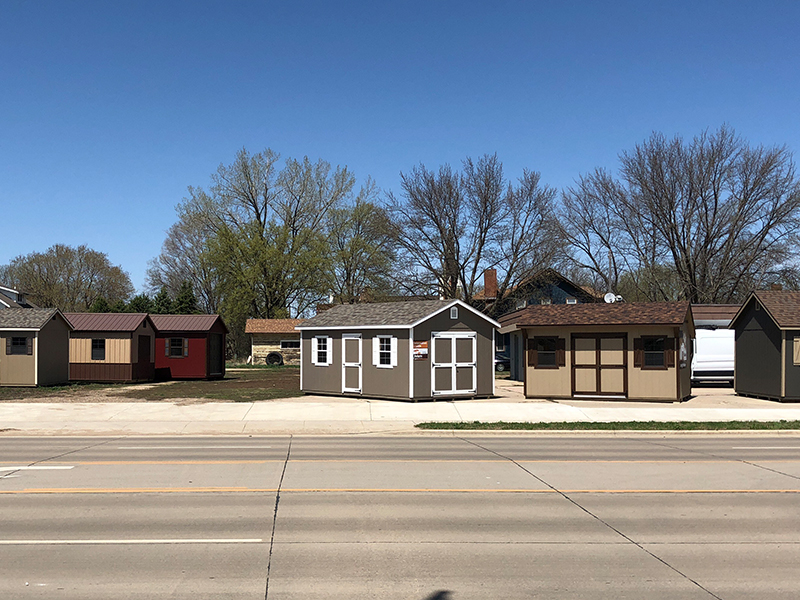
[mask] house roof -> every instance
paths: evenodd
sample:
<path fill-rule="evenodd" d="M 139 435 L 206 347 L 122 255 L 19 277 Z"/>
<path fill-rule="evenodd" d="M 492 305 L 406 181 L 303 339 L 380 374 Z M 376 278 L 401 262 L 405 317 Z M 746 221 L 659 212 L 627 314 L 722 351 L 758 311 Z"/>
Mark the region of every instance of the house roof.
<path fill-rule="evenodd" d="M 67 319 L 72 325 L 75 331 L 132 332 L 139 328 L 144 320 L 149 318 L 146 313 L 65 313 Z"/>
<path fill-rule="evenodd" d="M 748 299 L 739 310 L 731 322 L 732 327 L 743 312 L 745 306 L 755 297 L 765 309 L 780 329 L 800 329 L 800 291 L 778 291 L 771 290 L 767 291 L 754 291 Z"/>
<path fill-rule="evenodd" d="M 708 326 L 727 327 L 742 306 L 738 304 L 692 304 L 692 315 L 696 326 Z"/>
<path fill-rule="evenodd" d="M 0 311 L 0 329 L 40 329 L 56 314 L 61 313 L 56 309 L 22 308 L 9 308 Z"/>
<path fill-rule="evenodd" d="M 296 334 L 295 327 L 304 322 L 304 319 L 247 319 L 244 333 L 250 334 L 255 333 L 272 333 L 277 334 L 292 333 Z"/>
<path fill-rule="evenodd" d="M 608 304 L 604 303 L 590 303 L 569 305 L 565 304 L 532 306 L 503 316 L 500 321 L 504 329 L 528 327 L 606 325 L 683 325 L 691 306 L 688 302 L 641 302 L 629 303 L 621 302 Z"/>
<path fill-rule="evenodd" d="M 156 330 L 160 332 L 206 332 L 211 330 L 219 320 L 227 332 L 227 328 L 219 315 L 209 315 L 201 314 L 199 315 L 149 315 Z"/>
<path fill-rule="evenodd" d="M 540 284 L 557 283 L 564 283 L 575 289 L 578 293 L 595 300 L 601 299 L 603 295 L 590 287 L 576 284 L 553 268 L 545 268 L 529 276 L 516 285 L 507 290 L 507 294 L 513 296 L 515 291 L 523 288 L 528 285 L 536 283 Z M 473 295 L 473 300 L 493 300 L 494 297 L 485 298 L 485 290 L 481 290 Z"/>
<path fill-rule="evenodd" d="M 479 311 L 458 300 L 423 300 L 419 301 L 373 303 L 335 305 L 331 308 L 302 323 L 297 329 L 336 328 L 378 328 L 382 327 L 397 328 L 410 328 L 432 316 L 455 305 L 470 311 L 496 326 L 500 325 Z"/>

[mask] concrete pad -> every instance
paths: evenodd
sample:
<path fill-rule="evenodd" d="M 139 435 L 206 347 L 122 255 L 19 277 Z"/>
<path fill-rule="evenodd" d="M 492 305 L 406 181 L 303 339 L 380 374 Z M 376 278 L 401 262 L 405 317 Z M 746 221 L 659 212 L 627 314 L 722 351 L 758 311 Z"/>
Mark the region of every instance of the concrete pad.
<path fill-rule="evenodd" d="M 255 403 L 247 415 L 247 420 L 257 420 L 261 421 L 280 420 L 304 421 L 317 420 L 348 420 L 357 421 L 370 420 L 370 408 L 367 402 L 361 401 L 351 402 L 324 402 L 302 403 L 278 402 Z"/>
<path fill-rule="evenodd" d="M 210 402 L 199 404 L 189 404 L 183 405 L 172 402 L 160 402 L 156 404 L 149 403 L 127 406 L 125 411 L 113 416 L 111 420 L 156 421 L 165 421 L 173 419 L 183 421 L 242 421 L 252 408 L 253 403 L 226 403 Z"/>
<path fill-rule="evenodd" d="M 391 420 L 409 420 L 417 422 L 428 421 L 462 421 L 453 402 L 432 402 L 416 403 L 408 402 L 376 401 L 372 400 L 370 404 L 371 410 L 371 419 L 376 421 Z"/>

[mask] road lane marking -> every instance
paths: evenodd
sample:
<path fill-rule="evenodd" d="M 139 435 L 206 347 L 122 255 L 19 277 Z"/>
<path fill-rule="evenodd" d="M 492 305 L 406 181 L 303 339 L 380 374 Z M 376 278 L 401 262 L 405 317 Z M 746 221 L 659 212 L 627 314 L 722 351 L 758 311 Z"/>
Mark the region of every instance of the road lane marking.
<path fill-rule="evenodd" d="M 258 538 L 233 538 L 229 539 L 221 538 L 201 539 L 203 538 L 191 539 L 118 539 L 96 540 L 89 539 L 83 540 L 0 540 L 0 545 L 87 545 L 152 544 L 235 544 L 262 543 L 264 539 Z"/>
<path fill-rule="evenodd" d="M 525 494 L 791 494 L 800 493 L 800 489 L 616 489 L 566 489 L 482 488 L 282 488 L 280 493 L 463 493 L 502 493 Z M 0 490 L 0 495 L 53 494 L 134 494 L 157 493 L 276 493 L 278 488 L 201 488 L 27 488 L 20 490 Z"/>
<path fill-rule="evenodd" d="M 151 450 L 158 449 L 156 450 L 169 449 L 181 450 L 188 449 L 269 449 L 273 446 L 247 445 L 239 445 L 237 446 L 230 445 L 226 446 L 123 446 L 117 447 L 117 449 L 134 450 Z"/>
<path fill-rule="evenodd" d="M 74 468 L 74 464 L 70 466 L 0 466 L 0 471 L 7 471 L 30 470 L 68 470 Z"/>

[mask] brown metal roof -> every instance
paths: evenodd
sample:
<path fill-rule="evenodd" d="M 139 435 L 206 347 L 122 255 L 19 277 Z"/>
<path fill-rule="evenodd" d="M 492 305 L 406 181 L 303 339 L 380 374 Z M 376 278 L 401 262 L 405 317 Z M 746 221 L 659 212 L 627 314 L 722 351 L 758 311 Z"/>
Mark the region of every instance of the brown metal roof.
<path fill-rule="evenodd" d="M 144 320 L 148 318 L 147 313 L 65 313 L 65 316 L 72 325 L 75 331 L 100 331 L 104 332 L 117 331 L 134 331 L 139 328 Z"/>
<path fill-rule="evenodd" d="M 680 325 L 684 323 L 691 305 L 687 302 L 646 302 L 628 303 L 589 303 L 570 305 L 565 304 L 532 306 L 501 317 L 500 321 L 503 326 L 515 325 L 519 327 L 609 325 Z"/>
<path fill-rule="evenodd" d="M 180 331 L 205 332 L 211 330 L 218 321 L 222 322 L 223 327 L 227 330 L 219 315 L 209 315 L 202 314 L 198 315 L 149 315 L 157 331 L 162 332 L 175 332 Z"/>
<path fill-rule="evenodd" d="M 766 309 L 779 328 L 784 329 L 800 329 L 800 291 L 771 291 L 756 291 L 752 294 L 760 301 L 762 306 Z"/>
<path fill-rule="evenodd" d="M 294 333 L 299 334 L 299 332 L 295 331 L 295 327 L 303 322 L 303 319 L 247 319 L 246 324 L 245 333 L 273 333 L 277 334 L 290 333 Z"/>

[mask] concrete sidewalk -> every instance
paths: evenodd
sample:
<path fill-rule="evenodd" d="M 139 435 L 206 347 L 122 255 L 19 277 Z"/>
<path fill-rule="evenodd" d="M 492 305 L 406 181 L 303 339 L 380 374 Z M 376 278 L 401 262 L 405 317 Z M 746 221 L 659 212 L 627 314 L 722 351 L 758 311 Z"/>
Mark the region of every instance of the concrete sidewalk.
<path fill-rule="evenodd" d="M 228 434 L 413 433 L 415 424 L 428 421 L 466 422 L 475 421 L 585 422 L 640 421 L 713 421 L 748 420 L 763 421 L 800 420 L 800 404 L 796 405 L 737 397 L 730 388 L 703 388 L 695 390 L 695 397 L 686 402 L 665 404 L 610 401 L 552 401 L 525 399 L 518 384 L 498 381 L 496 399 L 411 403 L 377 400 L 315 396 L 260 402 L 140 402 L 56 403 L 28 402 L 0 403 L 0 432 L 9 435 L 128 435 Z"/>

